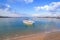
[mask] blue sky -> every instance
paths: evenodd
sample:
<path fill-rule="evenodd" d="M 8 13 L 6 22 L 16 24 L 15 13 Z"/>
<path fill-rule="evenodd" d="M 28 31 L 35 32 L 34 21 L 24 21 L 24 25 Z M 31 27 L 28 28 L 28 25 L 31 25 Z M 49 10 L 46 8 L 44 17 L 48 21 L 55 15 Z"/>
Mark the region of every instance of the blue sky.
<path fill-rule="evenodd" d="M 30 15 L 35 16 L 39 16 L 37 15 L 41 16 L 45 16 L 43 15 L 49 16 L 47 15 L 52 16 L 53 13 L 55 15 L 53 16 L 60 15 L 60 0 L 0 0 L 0 11 L 1 11 L 0 15 L 6 15 L 4 16 L 8 15 L 7 16 L 13 15 L 12 16 L 16 15 L 14 16 L 18 16 L 22 14 L 27 16 L 28 15 L 29 15 L 32 16 Z M 4 14 L 3 12 L 4 9 Z M 16 13 L 15 14 L 15 12 L 16 12 Z"/>

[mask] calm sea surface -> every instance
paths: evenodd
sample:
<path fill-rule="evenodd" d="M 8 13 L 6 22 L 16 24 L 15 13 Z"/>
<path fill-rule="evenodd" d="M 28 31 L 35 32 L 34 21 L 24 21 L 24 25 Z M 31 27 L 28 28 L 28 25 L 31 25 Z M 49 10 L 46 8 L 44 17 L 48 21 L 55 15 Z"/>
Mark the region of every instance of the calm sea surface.
<path fill-rule="evenodd" d="M 25 35 L 32 34 L 40 32 L 51 31 L 54 29 L 55 30 L 56 28 L 56 30 L 60 29 L 60 19 L 48 18 L 28 18 L 26 19 L 30 19 L 34 21 L 34 24 L 32 25 L 25 25 L 23 22 L 24 19 L 25 21 L 25 18 L 0 18 L 0 37 L 4 37 L 11 36 L 22 35 L 20 36 Z"/>

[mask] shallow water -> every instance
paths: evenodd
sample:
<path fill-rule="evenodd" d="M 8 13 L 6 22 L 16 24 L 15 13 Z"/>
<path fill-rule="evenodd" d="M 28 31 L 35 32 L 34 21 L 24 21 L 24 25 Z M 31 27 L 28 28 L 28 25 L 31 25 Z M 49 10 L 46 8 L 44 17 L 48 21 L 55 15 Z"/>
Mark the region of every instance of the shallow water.
<path fill-rule="evenodd" d="M 25 35 L 32 34 L 40 32 L 50 31 L 55 30 L 59 30 L 60 28 L 60 19 L 50 18 L 27 18 L 27 19 L 30 19 L 34 21 L 34 24 L 30 26 L 31 25 L 25 25 L 23 22 L 24 19 L 26 19 L 26 18 L 5 18 L 0 18 L 0 38 L 5 37 L 14 36 L 19 35 L 20 36 Z"/>

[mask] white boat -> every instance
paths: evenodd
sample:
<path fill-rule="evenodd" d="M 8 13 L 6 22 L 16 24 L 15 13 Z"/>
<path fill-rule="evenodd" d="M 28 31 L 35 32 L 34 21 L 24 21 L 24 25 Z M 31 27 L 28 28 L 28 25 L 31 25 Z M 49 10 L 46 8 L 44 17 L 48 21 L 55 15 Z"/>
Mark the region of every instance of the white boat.
<path fill-rule="evenodd" d="M 34 22 L 35 21 L 29 20 L 23 20 L 23 23 L 27 25 L 32 25 Z"/>

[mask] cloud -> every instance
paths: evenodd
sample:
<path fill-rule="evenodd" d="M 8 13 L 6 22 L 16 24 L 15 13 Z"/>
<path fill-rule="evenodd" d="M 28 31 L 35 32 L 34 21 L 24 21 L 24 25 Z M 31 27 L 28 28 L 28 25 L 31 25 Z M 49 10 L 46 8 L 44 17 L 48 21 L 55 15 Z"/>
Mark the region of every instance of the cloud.
<path fill-rule="evenodd" d="M 41 15 L 39 14 L 33 14 L 30 16 L 35 17 L 39 17 Z"/>
<path fill-rule="evenodd" d="M 10 5 L 6 4 L 5 4 L 7 8 L 8 7 L 9 9 Z"/>
<path fill-rule="evenodd" d="M 0 12 L 0 16 L 4 16 L 15 17 L 20 17 L 20 15 L 14 12 L 10 11 L 10 8 L 11 6 L 7 4 L 6 4 L 2 6 L 1 4 Z M 3 9 L 3 7 L 4 7 L 4 8 Z"/>
<path fill-rule="evenodd" d="M 27 3 L 32 3 L 34 1 L 32 0 L 24 0 L 26 4 Z"/>
<path fill-rule="evenodd" d="M 10 11 L 6 10 L 4 10 L 0 9 L 0 16 L 4 16 L 13 17 L 20 17 L 20 15 Z"/>
<path fill-rule="evenodd" d="M 51 8 L 47 5 L 44 6 L 40 8 L 43 10 L 49 10 Z"/>
<path fill-rule="evenodd" d="M 31 3 L 35 0 L 6 0 L 11 3 L 21 2 L 24 3 L 22 2 L 27 3 Z"/>
<path fill-rule="evenodd" d="M 0 4 L 0 9 L 7 10 L 11 9 L 10 8 L 10 5 L 6 4 Z"/>
<path fill-rule="evenodd" d="M 40 11 L 41 7 L 39 6 L 33 8 L 37 11 Z"/>
<path fill-rule="evenodd" d="M 8 11 L 10 10 L 10 5 L 6 4 L 5 3 L 6 8 L 3 10 Z"/>
<path fill-rule="evenodd" d="M 48 5 L 40 6 L 34 7 L 36 11 L 45 10 L 45 11 L 56 12 L 60 10 L 60 2 L 53 2 Z"/>

